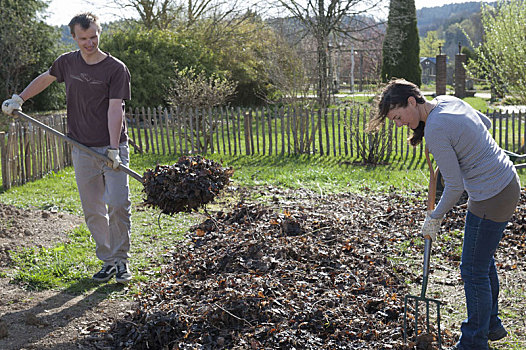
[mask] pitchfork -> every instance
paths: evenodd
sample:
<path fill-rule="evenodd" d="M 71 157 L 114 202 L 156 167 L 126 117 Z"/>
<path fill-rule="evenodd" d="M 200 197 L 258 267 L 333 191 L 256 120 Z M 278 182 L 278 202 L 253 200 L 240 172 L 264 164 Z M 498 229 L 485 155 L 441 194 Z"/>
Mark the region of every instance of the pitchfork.
<path fill-rule="evenodd" d="M 406 342 L 407 336 L 407 321 L 408 303 L 410 299 L 415 301 L 415 321 L 414 329 L 415 337 L 418 336 L 419 305 L 421 301 L 425 305 L 426 316 L 425 321 L 426 325 L 425 329 L 427 333 L 430 333 L 430 305 L 432 304 L 436 305 L 437 329 L 438 346 L 441 350 L 441 343 L 442 343 L 440 327 L 440 301 L 435 299 L 425 297 L 426 293 L 429 276 L 431 250 L 432 244 L 432 240 L 426 237 L 424 251 L 423 272 L 422 287 L 420 296 L 406 295 L 404 299 L 404 342 Z M 427 164 L 429 168 L 430 176 L 428 193 L 427 210 L 430 211 L 434 209 L 436 193 L 436 185 L 438 169 L 434 170 L 429 154 L 428 148 L 426 146 L 425 151 Z"/>

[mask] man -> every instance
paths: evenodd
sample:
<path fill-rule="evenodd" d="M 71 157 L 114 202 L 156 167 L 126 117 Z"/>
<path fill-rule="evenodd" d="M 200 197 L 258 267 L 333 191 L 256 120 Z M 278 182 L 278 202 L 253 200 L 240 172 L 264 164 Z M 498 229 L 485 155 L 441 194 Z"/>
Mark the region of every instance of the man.
<path fill-rule="evenodd" d="M 124 100 L 130 99 L 130 74 L 124 63 L 99 49 L 99 38 L 101 31 L 97 16 L 90 13 L 83 13 L 74 17 L 69 23 L 70 31 L 79 49 L 62 55 L 55 60 L 50 69 L 37 77 L 18 95 L 14 95 L 2 104 L 3 112 L 12 116 L 14 110 L 20 110 L 23 103 L 45 89 L 53 82 L 64 82 L 66 87 L 68 136 L 73 139 L 101 153 L 107 154 L 111 162 L 106 163 L 96 159 L 78 148 L 73 148 L 72 156 L 77 184 L 86 223 L 96 243 L 96 256 L 105 263 L 101 270 L 93 276 L 94 281 L 106 282 L 115 275 L 118 283 L 126 283 L 132 278 L 128 264 L 130 244 L 131 208 L 127 175 L 117 169 L 119 164 L 128 165 L 129 157 L 128 139 L 124 119 Z"/>

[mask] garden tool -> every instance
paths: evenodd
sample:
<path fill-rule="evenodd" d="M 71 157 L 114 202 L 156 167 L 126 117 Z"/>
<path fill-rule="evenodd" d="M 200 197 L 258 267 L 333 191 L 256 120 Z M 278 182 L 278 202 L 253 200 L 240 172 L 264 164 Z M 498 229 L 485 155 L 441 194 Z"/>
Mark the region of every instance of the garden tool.
<path fill-rule="evenodd" d="M 430 309 L 432 305 L 436 307 L 437 336 L 438 340 L 438 345 L 441 350 L 441 342 L 442 344 L 440 325 L 440 301 L 432 298 L 426 298 L 426 294 L 429 275 L 431 250 L 432 246 L 432 240 L 426 237 L 424 249 L 423 271 L 422 288 L 419 296 L 411 295 L 406 295 L 404 299 L 404 341 L 407 341 L 408 315 L 408 306 L 410 301 L 414 301 L 415 305 L 414 310 L 414 331 L 415 339 L 419 334 L 419 311 L 420 305 L 423 305 L 425 310 L 425 329 L 423 326 L 421 332 L 431 333 L 430 324 Z M 435 205 L 436 191 L 436 185 L 438 169 L 434 170 L 430 158 L 427 146 L 425 150 L 426 160 L 429 168 L 430 174 L 429 186 L 428 191 L 427 210 L 432 211 Z"/>
<path fill-rule="evenodd" d="M 27 115 L 19 110 L 12 111 L 16 116 L 25 120 L 49 132 L 62 139 L 68 143 L 84 151 L 98 159 L 107 162 L 111 168 L 112 161 L 105 155 L 95 151 L 89 147 L 82 144 L 77 141 L 72 139 L 56 130 L 50 127 Z M 139 174 L 127 167 L 122 164 L 121 163 L 117 169 L 126 173 L 142 183 L 144 182 L 144 178 Z"/>

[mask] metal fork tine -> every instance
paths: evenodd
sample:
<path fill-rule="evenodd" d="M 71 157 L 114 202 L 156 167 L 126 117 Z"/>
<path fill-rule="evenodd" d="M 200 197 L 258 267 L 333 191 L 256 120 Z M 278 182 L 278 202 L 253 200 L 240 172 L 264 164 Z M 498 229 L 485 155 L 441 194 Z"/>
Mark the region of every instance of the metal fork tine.
<path fill-rule="evenodd" d="M 408 336 L 408 309 L 410 304 L 408 300 L 413 299 L 415 303 L 414 314 L 415 314 L 414 327 L 414 334 L 415 342 L 419 335 L 419 328 L 424 331 L 427 331 L 427 333 L 432 333 L 431 324 L 430 318 L 432 317 L 431 312 L 432 307 L 431 304 L 436 305 L 437 340 L 439 349 L 443 349 L 442 348 L 441 323 L 440 322 L 441 315 L 440 314 L 440 306 L 441 302 L 435 299 L 423 297 L 422 296 L 406 295 L 404 299 L 404 318 L 403 332 L 404 342 L 407 342 Z M 421 303 L 419 302 L 423 302 L 425 309 L 424 315 L 426 319 L 425 324 L 419 327 L 419 323 L 420 307 Z"/>

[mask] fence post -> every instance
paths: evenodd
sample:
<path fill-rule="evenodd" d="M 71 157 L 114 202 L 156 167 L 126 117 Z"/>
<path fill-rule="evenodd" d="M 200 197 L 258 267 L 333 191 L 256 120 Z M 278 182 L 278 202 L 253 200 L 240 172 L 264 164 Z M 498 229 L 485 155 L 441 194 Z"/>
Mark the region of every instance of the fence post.
<path fill-rule="evenodd" d="M 515 148 L 515 111 L 513 111 L 512 114 L 512 141 L 511 150 L 513 151 Z"/>
<path fill-rule="evenodd" d="M 326 107 L 323 112 L 324 112 L 324 121 L 326 140 L 326 144 L 327 148 L 325 153 L 326 155 L 330 155 L 330 148 L 331 150 L 330 143 L 330 133 L 328 120 L 329 116 L 329 111 Z"/>
<path fill-rule="evenodd" d="M 510 114 L 508 111 L 506 114 L 506 120 L 505 125 L 506 123 L 505 142 L 505 148 L 503 148 L 507 150 L 509 149 L 508 145 L 509 145 L 508 141 L 509 137 L 508 138 L 509 132 L 509 122 Z"/>
<path fill-rule="evenodd" d="M 298 154 L 299 153 L 298 142 L 298 136 L 299 136 L 297 124 L 298 122 L 298 113 L 296 112 L 296 108 L 293 109 L 293 114 L 291 124 L 290 122 L 292 129 L 291 127 L 294 154 Z M 289 143 L 288 147 L 289 153 L 290 154 L 291 147 L 290 142 L 290 137 L 289 138 Z M 289 134 L 290 135 L 290 131 Z"/>
<path fill-rule="evenodd" d="M 274 131 L 275 139 L 274 137 L 275 150 L 275 154 L 277 155 L 279 154 L 278 149 L 278 139 L 279 141 L 278 134 L 278 128 L 277 123 L 280 116 L 280 114 L 282 110 L 282 108 L 278 108 L 280 109 L 276 109 L 276 113 L 274 119 Z"/>
<path fill-rule="evenodd" d="M 316 113 L 311 109 L 311 110 L 309 113 L 311 121 L 311 137 L 309 143 L 309 149 L 312 149 L 312 154 L 315 154 L 316 152 L 316 134 L 317 130 L 315 122 L 316 117 Z"/>
<path fill-rule="evenodd" d="M 157 136 L 157 126 L 159 127 L 160 137 L 160 141 L 162 150 L 162 154 L 165 155 L 166 154 L 165 143 L 163 120 L 163 110 L 161 106 L 159 106 L 158 109 L 156 121 L 156 139 L 158 139 Z M 159 143 L 158 141 L 158 143 L 158 150 L 160 154 Z"/>
<path fill-rule="evenodd" d="M 272 121 L 271 123 L 272 115 L 272 109 L 266 109 L 269 111 L 268 116 L 268 126 L 269 144 L 269 155 L 272 155 L 273 144 L 272 135 Z"/>
<path fill-rule="evenodd" d="M 350 156 L 354 158 L 353 141 L 354 137 L 353 132 L 353 118 L 354 106 L 350 109 L 349 118 L 349 136 Z"/>
<path fill-rule="evenodd" d="M 241 108 L 239 107 L 237 107 L 237 128 L 239 148 L 239 153 L 241 156 L 242 152 L 241 133 L 241 115 L 242 117 Z"/>
<path fill-rule="evenodd" d="M 319 141 L 320 155 L 324 155 L 323 145 L 322 134 L 322 121 L 323 115 L 322 117 L 323 112 L 322 109 L 318 109 L 318 121 Z"/>
<path fill-rule="evenodd" d="M 338 108 L 337 113 L 337 125 L 338 129 L 337 133 L 338 137 L 338 155 L 341 156 L 341 117 L 341 110 L 342 109 Z"/>
<path fill-rule="evenodd" d="M 502 116 L 503 112 L 499 113 L 499 145 L 502 145 L 502 123 L 503 125 L 502 121 L 503 115 Z"/>
<path fill-rule="evenodd" d="M 281 155 L 283 156 L 285 152 L 285 131 L 284 118 L 285 112 L 283 107 L 279 110 L 281 111 L 280 115 L 281 129 L 281 138 L 282 142 L 281 147 Z M 290 108 L 287 110 L 290 111 Z"/>
<path fill-rule="evenodd" d="M 170 111 L 172 130 L 172 139 L 174 147 L 174 155 L 177 155 L 178 153 L 182 154 L 182 144 L 180 128 L 181 127 L 179 118 L 179 114 L 180 110 L 178 106 L 174 107 L 176 108 L 170 107 Z M 179 141 L 179 147 L 178 149 L 177 145 Z"/>
<path fill-rule="evenodd" d="M 262 107 L 261 111 L 261 115 L 262 133 L 262 139 L 263 137 L 262 143 L 262 147 L 263 155 L 267 154 L 266 153 L 266 136 L 265 127 L 266 121 L 265 117 L 266 113 L 266 108 L 264 107 Z"/>
<path fill-rule="evenodd" d="M 224 131 L 224 110 L 222 106 L 219 109 L 219 118 L 221 125 L 222 142 L 223 150 L 223 154 L 227 155 L 226 154 L 225 136 Z M 219 150 L 219 145 L 218 148 L 218 153 L 220 153 Z M 228 133 L 227 136 L 228 138 Z"/>
<path fill-rule="evenodd" d="M 189 119 L 190 123 L 189 126 L 190 130 L 189 131 L 191 147 L 191 154 L 194 154 L 194 130 L 193 123 L 194 125 L 193 118 L 194 112 L 192 108 L 189 108 Z"/>
<path fill-rule="evenodd" d="M 347 129 L 347 113 L 348 109 L 349 108 L 345 107 L 343 115 L 343 127 L 344 145 L 344 151 L 346 157 L 348 154 L 348 148 Z"/>
<path fill-rule="evenodd" d="M 4 190 L 8 189 L 9 188 L 9 184 L 7 180 L 8 175 L 7 174 L 8 169 L 7 168 L 7 154 L 6 137 L 6 133 L 4 132 L 0 132 L 0 161 L 2 180 L 2 185 Z"/>
<path fill-rule="evenodd" d="M 257 152 L 255 153 L 259 154 L 260 153 L 259 136 L 259 114 L 262 113 L 260 108 L 257 108 L 254 112 L 255 127 L 256 133 L 256 148 Z"/>
<path fill-rule="evenodd" d="M 217 127 L 217 124 L 214 119 L 215 119 L 216 114 L 209 106 L 209 111 L 208 109 L 209 114 L 210 134 L 210 138 L 211 152 L 213 155 L 214 151 L 214 147 L 213 138 L 214 130 L 216 133 L 216 140 L 218 150 L 219 148 L 219 139 L 218 135 L 219 135 Z M 215 108 L 214 111 L 216 110 Z"/>
<path fill-rule="evenodd" d="M 228 147 L 228 154 L 230 155 L 232 154 L 230 136 L 230 130 L 228 114 L 229 108 L 225 108 L 224 112 L 225 114 L 226 124 L 227 128 L 226 131 Z M 226 152 L 225 153 L 226 155 Z"/>
<path fill-rule="evenodd" d="M 250 120 L 252 113 L 251 109 L 248 109 L 250 110 L 246 112 L 245 111 L 243 120 L 244 124 L 244 128 L 245 146 L 245 151 L 246 155 L 250 155 L 252 154 L 251 147 L 251 139 L 250 124 Z"/>
<path fill-rule="evenodd" d="M 335 116 L 334 109 L 331 109 L 331 114 L 332 132 L 332 142 L 333 152 L 333 156 L 336 156 L 336 139 L 335 128 L 336 130 L 335 123 Z"/>
<path fill-rule="evenodd" d="M 195 141 L 196 147 L 196 151 L 197 153 L 201 153 L 202 151 L 202 146 L 200 132 L 200 112 L 201 113 L 198 107 L 196 107 L 195 110 L 195 129 L 196 143 Z M 204 132 L 202 131 L 201 131 L 202 134 Z"/>

